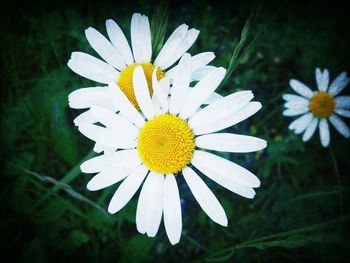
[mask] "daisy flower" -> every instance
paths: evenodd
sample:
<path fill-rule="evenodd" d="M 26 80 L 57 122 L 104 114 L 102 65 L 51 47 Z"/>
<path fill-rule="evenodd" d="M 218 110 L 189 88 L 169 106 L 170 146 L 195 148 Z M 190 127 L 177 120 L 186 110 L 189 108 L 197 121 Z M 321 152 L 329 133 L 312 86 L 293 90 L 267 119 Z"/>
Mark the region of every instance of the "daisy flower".
<path fill-rule="evenodd" d="M 82 52 L 73 52 L 69 61 L 68 65 L 72 71 L 86 78 L 102 84 L 107 84 L 114 81 L 136 108 L 140 109 L 135 96 L 132 77 L 134 71 L 137 66 L 142 66 L 151 96 L 154 89 L 150 86 L 153 70 L 157 68 L 156 74 L 158 81 L 164 77 L 172 78 L 176 71 L 175 64 L 193 44 L 199 35 L 199 31 L 195 29 L 191 29 L 185 24 L 180 25 L 170 36 L 154 60 L 152 60 L 152 49 L 150 27 L 149 21 L 147 16 L 136 13 L 132 16 L 131 23 L 131 48 L 127 39 L 121 29 L 116 22 L 110 19 L 106 21 L 106 28 L 109 40 L 94 28 L 90 27 L 85 31 L 86 38 L 91 46 L 104 61 Z M 78 89 L 69 95 L 69 104 L 71 108 L 80 109 L 87 109 L 94 105 L 102 106 L 110 109 L 114 111 L 118 111 L 118 106 L 113 104 L 106 85 L 98 87 L 91 87 Z M 204 52 L 191 57 L 191 66 L 191 80 L 199 80 L 206 74 L 216 67 L 206 65 L 216 57 L 213 52 Z M 77 126 L 83 123 L 91 123 L 93 119 L 91 112 L 88 110 L 76 118 L 74 121 Z M 219 94 L 215 94 L 210 98 L 213 100 L 220 98 Z"/>
<path fill-rule="evenodd" d="M 300 134 L 304 132 L 302 139 L 305 142 L 311 138 L 318 126 L 322 146 L 327 147 L 330 142 L 330 134 L 328 120 L 340 134 L 347 138 L 350 136 L 350 132 L 348 127 L 338 115 L 345 117 L 350 118 L 350 96 L 338 96 L 341 91 L 348 85 L 349 79 L 346 72 L 343 72 L 336 77 L 333 82 L 329 85 L 329 73 L 327 69 L 323 70 L 323 72 L 317 67 L 315 73 L 318 91 L 313 91 L 304 84 L 297 80 L 293 79 L 290 80 L 290 85 L 294 91 L 300 95 L 288 94 L 284 94 L 282 98 L 286 101 L 284 105 L 286 109 L 283 113 L 284 116 L 293 116 L 302 115 L 289 125 L 289 129 L 294 131 L 296 134 Z"/>
<path fill-rule="evenodd" d="M 226 70 L 222 68 L 216 68 L 203 77 L 193 88 L 189 88 L 191 76 L 191 55 L 185 54 L 180 61 L 177 72 L 174 77 L 172 91 L 169 97 L 169 83 L 161 85 L 157 78 L 157 68 L 152 73 L 153 94 L 151 95 L 148 87 L 146 73 L 142 66 L 137 66 L 133 73 L 133 79 L 135 95 L 140 111 L 136 109 L 132 103 L 113 80 L 109 84 L 110 96 L 121 111 L 117 113 L 101 106 L 90 107 L 93 117 L 100 124 L 83 124 L 79 126 L 80 132 L 104 147 L 104 153 L 83 163 L 80 170 L 85 173 L 98 173 L 88 183 L 87 188 L 92 191 L 100 190 L 123 180 L 109 203 L 108 211 L 113 214 L 122 209 L 141 186 L 136 213 L 136 225 L 138 231 L 151 237 L 155 237 L 163 217 L 166 232 L 171 244 L 179 243 L 182 229 L 182 217 L 177 178 L 182 175 L 200 206 L 211 219 L 220 225 L 227 226 L 228 222 L 224 209 L 212 192 L 200 177 L 198 171 L 227 189 L 246 198 L 252 198 L 256 195 L 253 188 L 260 187 L 260 181 L 256 176 L 244 168 L 232 162 L 206 150 L 242 153 L 257 151 L 266 147 L 266 141 L 254 137 L 229 133 L 215 133 L 240 122 L 257 112 L 262 107 L 259 102 L 252 102 L 253 95 L 251 91 L 242 91 L 226 96 L 203 108 L 200 107 L 212 94 L 224 78 Z"/>

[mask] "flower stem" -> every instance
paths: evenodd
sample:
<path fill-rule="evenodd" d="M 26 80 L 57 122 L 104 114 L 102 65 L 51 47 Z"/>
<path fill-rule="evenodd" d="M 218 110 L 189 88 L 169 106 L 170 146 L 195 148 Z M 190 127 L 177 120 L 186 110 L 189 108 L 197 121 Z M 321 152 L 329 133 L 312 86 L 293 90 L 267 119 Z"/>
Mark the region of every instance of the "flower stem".
<path fill-rule="evenodd" d="M 331 157 L 332 163 L 333 163 L 334 171 L 336 175 L 337 183 L 339 190 L 341 190 L 342 187 L 341 181 L 340 178 L 339 169 L 336 160 L 335 155 L 331 146 L 329 146 L 329 149 Z M 342 191 L 341 191 L 339 193 L 340 199 L 339 197 L 340 209 L 341 214 L 343 213 L 344 209 L 343 196 Z"/>

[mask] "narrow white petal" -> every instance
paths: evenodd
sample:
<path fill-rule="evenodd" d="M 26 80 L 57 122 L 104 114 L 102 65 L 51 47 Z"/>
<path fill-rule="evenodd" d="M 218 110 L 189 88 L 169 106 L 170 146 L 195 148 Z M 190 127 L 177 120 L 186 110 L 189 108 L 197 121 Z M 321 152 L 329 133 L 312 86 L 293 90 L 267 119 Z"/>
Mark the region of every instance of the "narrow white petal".
<path fill-rule="evenodd" d="M 174 31 L 170 36 L 163 46 L 158 55 L 156 59 L 154 64 L 164 70 L 170 66 L 168 62 L 169 61 L 170 61 L 173 56 L 174 52 L 176 51 L 183 41 L 186 35 L 188 29 L 188 25 L 183 24 L 174 30 Z"/>
<path fill-rule="evenodd" d="M 185 37 L 181 42 L 177 49 L 175 50 L 174 51 L 171 56 L 169 56 L 167 60 L 165 62 L 163 67 L 159 65 L 161 68 L 165 70 L 167 68 L 173 65 L 176 61 L 180 59 L 193 44 L 197 38 L 199 34 L 199 31 L 195 29 L 192 29 L 188 30 Z"/>
<path fill-rule="evenodd" d="M 303 114 L 307 112 L 309 112 L 309 107 L 307 106 L 299 106 L 301 107 L 293 108 L 288 108 L 285 110 L 284 110 L 282 114 L 285 116 L 294 116 Z"/>
<path fill-rule="evenodd" d="M 308 141 L 312 136 L 316 130 L 318 122 L 318 119 L 317 118 L 313 118 L 306 129 L 304 133 L 302 138 L 304 142 Z"/>
<path fill-rule="evenodd" d="M 129 150 L 124 150 L 122 151 L 118 151 L 114 153 L 107 154 L 103 154 L 96 157 L 90 159 L 84 162 L 80 165 L 80 168 L 83 173 L 96 173 L 100 172 L 106 167 L 112 164 L 114 159 L 118 160 L 125 155 L 129 155 Z"/>
<path fill-rule="evenodd" d="M 217 120 L 213 120 L 195 128 L 193 128 L 194 134 L 197 135 L 205 134 L 214 132 L 219 131 L 226 128 L 234 125 L 248 118 L 254 114 L 259 110 L 260 110 L 262 106 L 260 102 L 258 102 L 252 101 L 254 102 L 250 102 L 238 110 L 222 118 L 218 118 Z"/>
<path fill-rule="evenodd" d="M 207 124 L 217 120 L 222 119 L 235 112 L 247 104 L 254 96 L 251 91 L 240 91 L 227 96 L 220 99 L 201 110 L 195 113 L 189 120 L 189 125 L 194 129 L 203 126 L 207 125 Z"/>
<path fill-rule="evenodd" d="M 325 69 L 322 73 L 321 71 L 318 67 L 315 72 L 317 85 L 320 92 L 324 92 L 328 90 L 327 89 L 329 84 L 329 73 L 327 69 Z"/>
<path fill-rule="evenodd" d="M 112 214 L 116 213 L 126 205 L 134 195 L 141 185 L 148 172 L 148 170 L 144 165 L 140 165 L 140 166 L 130 173 L 130 174 L 121 184 L 113 196 L 109 204 L 108 208 L 108 212 Z"/>
<path fill-rule="evenodd" d="M 183 103 L 183 102 L 186 98 L 189 92 L 189 86 L 191 75 L 191 57 L 187 52 L 181 59 L 178 65 L 177 72 L 176 70 L 176 75 L 174 76 L 173 83 L 169 105 L 169 112 L 172 114 L 178 114 Z"/>
<path fill-rule="evenodd" d="M 260 186 L 260 180 L 252 173 L 243 167 L 238 165 L 233 162 L 214 154 L 199 150 L 195 150 L 191 163 L 206 175 L 216 182 L 220 184 L 221 180 L 227 180 L 232 181 L 243 186 L 256 188 Z"/>
<path fill-rule="evenodd" d="M 192 71 L 195 71 L 200 69 L 205 66 L 212 61 L 215 57 L 215 56 L 214 52 L 204 52 L 196 55 L 191 58 L 191 63 Z"/>
<path fill-rule="evenodd" d="M 126 64 L 129 65 L 134 63 L 134 61 L 130 47 L 128 42 L 124 34 L 121 29 L 115 21 L 111 19 L 110 19 L 106 21 L 106 25 L 107 33 L 111 42 L 114 46 L 119 54 L 123 59 Z"/>
<path fill-rule="evenodd" d="M 149 121 L 150 120 L 154 117 L 154 110 L 147 83 L 146 77 L 143 70 L 142 66 L 139 66 L 135 68 L 133 75 L 133 83 L 135 95 L 137 102 L 143 113 L 146 117 Z"/>
<path fill-rule="evenodd" d="M 68 95 L 69 106 L 72 108 L 76 109 L 80 109 L 89 108 L 94 105 L 98 105 L 110 108 L 117 110 L 109 96 L 109 91 L 107 87 L 89 87 L 87 88 L 83 88 L 76 90 L 72 92 Z"/>
<path fill-rule="evenodd" d="M 208 105 L 220 100 L 221 99 L 224 97 L 219 94 L 215 92 L 213 93 L 212 94 L 206 101 L 205 100 L 203 104 L 206 105 Z"/>
<path fill-rule="evenodd" d="M 298 118 L 291 123 L 288 128 L 291 130 L 295 130 L 293 131 L 297 134 L 299 134 L 305 131 L 305 130 L 312 120 L 313 118 L 313 114 L 309 113 L 307 113 Z"/>
<path fill-rule="evenodd" d="M 300 100 L 302 101 L 307 100 L 305 98 L 298 95 L 292 94 L 285 94 L 281 97 L 288 102 L 289 101 L 300 101 Z"/>
<path fill-rule="evenodd" d="M 337 95 L 347 86 L 349 82 L 349 78 L 347 77 L 347 73 L 345 72 L 343 72 L 337 76 L 331 84 L 329 88 L 329 92 L 332 96 L 336 96 Z"/>
<path fill-rule="evenodd" d="M 81 124 L 78 128 L 81 133 L 90 139 L 106 147 L 119 148 L 119 143 L 120 143 L 118 138 L 111 130 L 97 125 L 91 124 Z"/>
<path fill-rule="evenodd" d="M 182 229 L 182 218 L 180 198 L 179 192 L 176 180 L 173 174 L 166 174 L 164 183 L 163 202 L 163 206 L 164 224 L 167 235 L 172 245 L 177 244 L 180 240 Z"/>
<path fill-rule="evenodd" d="M 124 151 L 118 151 L 112 154 L 112 156 L 106 158 L 110 158 L 109 165 L 104 167 L 101 172 L 94 176 L 89 182 L 87 186 L 88 190 L 92 191 L 96 191 L 104 188 L 114 184 L 124 179 L 130 172 L 138 167 L 141 163 L 136 150 L 128 150 Z M 99 168 L 96 165 L 95 169 Z"/>
<path fill-rule="evenodd" d="M 329 119 L 330 122 L 340 134 L 347 138 L 349 138 L 350 134 L 350 132 L 349 128 L 345 122 L 340 118 L 337 115 L 333 114 Z"/>
<path fill-rule="evenodd" d="M 350 109 L 350 96 L 339 96 L 335 98 L 336 106 L 337 109 Z"/>
<path fill-rule="evenodd" d="M 149 201 L 149 207 L 147 215 L 147 236 L 152 237 L 154 237 L 158 231 L 160 224 L 162 216 L 163 208 L 163 197 L 164 179 L 164 175 L 153 173 L 153 175 L 151 171 L 150 177 L 154 177 L 152 185 L 152 195 Z"/>
<path fill-rule="evenodd" d="M 116 81 L 119 76 L 119 72 L 108 64 L 92 56 L 85 53 L 79 52 L 73 52 L 70 59 L 67 64 L 70 69 L 77 74 L 91 80 L 101 83 L 107 84 L 111 81 Z"/>
<path fill-rule="evenodd" d="M 323 147 L 327 147 L 329 145 L 330 139 L 329 125 L 328 124 L 327 119 L 321 119 L 319 123 L 319 130 L 321 143 Z"/>
<path fill-rule="evenodd" d="M 311 98 L 313 96 L 314 92 L 310 90 L 311 89 L 304 84 L 297 80 L 293 79 L 291 79 L 289 83 L 291 87 L 292 87 L 294 91 L 307 98 Z"/>
<path fill-rule="evenodd" d="M 268 143 L 266 141 L 252 136 L 240 135 L 228 133 L 216 133 L 214 134 L 209 134 L 200 136 L 195 139 L 195 145 L 198 147 L 218 151 L 231 152 L 244 153 L 258 151 L 264 149 Z"/>
<path fill-rule="evenodd" d="M 344 117 L 350 118 L 350 110 L 346 110 L 342 109 L 339 108 L 339 109 L 336 108 L 335 112 L 340 115 Z"/>
<path fill-rule="evenodd" d="M 81 114 L 73 120 L 75 125 L 78 126 L 82 125 L 83 124 L 92 124 L 97 122 L 96 118 L 93 115 L 91 111 L 92 110 L 87 110 Z"/>
<path fill-rule="evenodd" d="M 140 13 L 136 13 L 132 16 L 131 25 L 131 40 L 134 57 L 137 63 L 146 63 L 151 61 L 152 53 L 151 37 L 149 20 L 147 16 L 139 14 Z"/>
<path fill-rule="evenodd" d="M 136 223 L 138 231 L 143 234 L 147 232 L 147 236 L 154 236 L 157 232 L 160 224 L 162 213 L 162 197 L 163 191 L 164 175 L 157 174 L 153 172 L 150 172 L 146 179 L 141 191 L 138 202 L 136 214 Z"/>
<path fill-rule="evenodd" d="M 153 104 L 157 104 L 159 108 L 158 110 L 158 114 L 167 112 L 168 110 L 168 91 L 165 91 L 158 80 L 156 74 L 157 69 L 156 67 L 152 75 L 152 79 L 153 95 L 152 100 Z"/>
<path fill-rule="evenodd" d="M 94 118 L 99 122 L 104 125 L 108 128 L 114 131 L 125 139 L 134 139 L 138 136 L 139 128 L 134 125 L 119 114 L 117 114 L 114 112 L 105 108 L 97 106 L 94 106 L 90 108 Z"/>
<path fill-rule="evenodd" d="M 142 127 L 144 124 L 144 119 L 131 103 L 128 99 L 115 82 L 110 82 L 109 85 L 111 95 L 114 102 L 118 107 L 120 111 L 129 121 L 133 123 L 139 127 Z"/>
<path fill-rule="evenodd" d="M 89 28 L 85 30 L 85 34 L 88 41 L 91 46 L 106 62 L 114 67 L 120 71 L 124 68 L 126 67 L 126 65 L 124 61 L 119 54 L 113 45 L 100 33 L 95 29 L 91 27 L 89 27 Z"/>
<path fill-rule="evenodd" d="M 189 93 L 186 100 L 184 102 L 183 106 L 181 107 L 179 116 L 184 119 L 188 118 L 208 99 L 222 81 L 225 75 L 226 71 L 224 68 L 218 68 L 207 75 L 199 82 L 196 85 Z"/>
<path fill-rule="evenodd" d="M 214 70 L 218 68 L 214 66 L 203 66 L 203 67 L 199 69 L 192 72 L 191 81 L 199 81 L 203 78 L 208 74 Z"/>
<path fill-rule="evenodd" d="M 212 192 L 199 176 L 190 168 L 186 167 L 182 172 L 185 179 L 193 195 L 205 213 L 215 222 L 223 226 L 227 226 L 228 222 L 225 212 L 223 208 L 215 196 Z"/>
<path fill-rule="evenodd" d="M 106 149 L 105 146 L 97 142 L 96 142 L 93 148 L 93 151 L 97 153 L 101 153 L 102 152 Z"/>
<path fill-rule="evenodd" d="M 310 104 L 309 100 L 301 98 L 302 99 L 298 100 L 287 101 L 284 105 L 286 108 L 297 109 L 304 109 L 309 107 L 309 102 Z"/>

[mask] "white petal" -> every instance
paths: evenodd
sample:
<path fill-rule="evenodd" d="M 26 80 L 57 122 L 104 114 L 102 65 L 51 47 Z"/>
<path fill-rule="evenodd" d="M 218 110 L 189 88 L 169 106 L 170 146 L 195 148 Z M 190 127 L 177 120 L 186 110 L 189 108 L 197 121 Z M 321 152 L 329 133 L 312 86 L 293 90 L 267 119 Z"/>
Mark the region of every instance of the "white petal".
<path fill-rule="evenodd" d="M 260 102 L 258 102 L 252 101 L 254 102 L 250 102 L 238 110 L 222 118 L 218 118 L 217 120 L 213 120 L 195 128 L 191 126 L 195 135 L 198 135 L 210 133 L 218 131 L 234 125 L 248 118 L 257 112 L 262 107 Z"/>
<path fill-rule="evenodd" d="M 165 66 L 160 68 L 165 69 L 171 66 L 172 65 L 183 56 L 186 52 L 193 44 L 196 40 L 199 34 L 199 31 L 195 29 L 191 29 L 189 30 L 188 30 L 184 39 L 183 39 L 178 47 L 168 59 L 165 63 Z"/>
<path fill-rule="evenodd" d="M 336 106 L 337 109 L 341 108 L 342 109 L 350 109 L 350 96 L 339 96 L 335 98 Z"/>
<path fill-rule="evenodd" d="M 108 159 L 108 165 L 103 167 L 97 165 L 97 163 L 95 160 L 95 166 L 92 166 L 91 161 L 90 164 L 85 164 L 85 168 L 89 167 L 92 171 L 93 169 L 97 170 L 102 168 L 102 171 L 92 178 L 89 182 L 87 186 L 88 190 L 93 191 L 99 190 L 114 184 L 122 180 L 133 170 L 141 164 L 141 162 L 138 156 L 137 150 L 126 150 L 124 151 L 118 151 L 111 154 L 111 156 L 105 156 L 110 159 Z"/>
<path fill-rule="evenodd" d="M 294 90 L 294 91 L 307 98 L 311 98 L 313 96 L 314 92 L 310 90 L 311 89 L 304 84 L 297 80 L 293 79 L 291 79 L 289 83 L 290 85 Z"/>
<path fill-rule="evenodd" d="M 327 89 L 329 84 L 329 73 L 327 69 L 325 69 L 322 73 L 321 71 L 318 67 L 315 72 L 317 85 L 320 92 L 324 92 L 328 90 Z"/>
<path fill-rule="evenodd" d="M 130 174 L 121 184 L 113 196 L 109 204 L 108 208 L 108 212 L 112 214 L 116 213 L 126 205 L 134 195 L 141 185 L 148 172 L 148 170 L 144 165 L 140 165 L 140 166 L 130 173 Z"/>
<path fill-rule="evenodd" d="M 200 53 L 192 57 L 191 60 L 192 71 L 195 71 L 200 69 L 205 66 L 209 63 L 215 58 L 215 54 L 212 52 L 202 52 L 204 53 Z"/>
<path fill-rule="evenodd" d="M 145 115 L 148 120 L 151 120 L 154 116 L 154 110 L 147 83 L 146 77 L 143 70 L 142 66 L 139 66 L 135 68 L 133 75 L 133 83 L 135 96 L 138 104 L 141 109 L 143 114 Z"/>
<path fill-rule="evenodd" d="M 289 101 L 302 101 L 306 100 L 305 98 L 298 95 L 292 94 L 285 94 L 281 97 L 288 102 Z"/>
<path fill-rule="evenodd" d="M 332 96 L 336 96 L 337 95 L 347 86 L 349 82 L 349 78 L 347 77 L 347 73 L 345 72 L 343 72 L 337 76 L 331 84 L 329 88 L 329 92 Z"/>
<path fill-rule="evenodd" d="M 137 143 L 135 139 L 122 137 L 119 132 L 93 124 L 81 124 L 78 128 L 81 133 L 90 139 L 102 145 L 107 148 L 118 149 L 118 148 L 125 149 L 132 148 L 136 147 Z"/>
<path fill-rule="evenodd" d="M 215 196 L 212 192 L 198 175 L 190 168 L 186 167 L 182 172 L 185 179 L 193 195 L 205 213 L 215 222 L 223 226 L 227 226 L 228 222 L 225 212 L 223 208 Z"/>
<path fill-rule="evenodd" d="M 349 138 L 350 134 L 350 132 L 349 128 L 342 119 L 337 116 L 333 114 L 334 115 L 330 116 L 329 120 L 331 123 L 340 134 L 347 138 Z"/>
<path fill-rule="evenodd" d="M 313 118 L 313 114 L 309 113 L 307 113 L 298 118 L 291 123 L 288 128 L 291 130 L 295 130 L 293 131 L 297 134 L 299 134 L 305 131 L 305 130 L 312 120 Z"/>
<path fill-rule="evenodd" d="M 180 240 L 182 229 L 182 219 L 180 197 L 179 192 L 176 180 L 173 174 L 166 174 L 164 183 L 163 202 L 163 206 L 164 224 L 167 235 L 172 245 L 177 244 Z"/>
<path fill-rule="evenodd" d="M 299 109 L 304 109 L 309 107 L 309 102 L 310 104 L 309 100 L 299 97 L 301 98 L 298 100 L 287 101 L 284 105 L 286 108 Z"/>
<path fill-rule="evenodd" d="M 76 90 L 72 92 L 68 95 L 69 105 L 72 108 L 76 109 L 80 109 L 89 108 L 94 105 L 98 105 L 106 107 L 111 109 L 117 110 L 115 106 L 110 98 L 109 91 L 107 87 L 89 87 L 87 88 L 83 88 Z"/>
<path fill-rule="evenodd" d="M 130 47 L 126 38 L 124 34 L 118 25 L 114 20 L 110 19 L 106 21 L 106 25 L 107 33 L 111 42 L 114 46 L 119 54 L 123 59 L 126 64 L 129 65 L 134 63 L 134 61 Z"/>
<path fill-rule="evenodd" d="M 168 100 L 168 91 L 165 91 L 158 80 L 156 74 L 157 69 L 156 67 L 152 75 L 152 79 L 153 95 L 152 100 L 153 104 L 157 104 L 156 103 L 159 105 L 159 109 L 158 114 L 167 112 L 168 110 L 169 105 Z"/>
<path fill-rule="evenodd" d="M 303 114 L 309 111 L 309 107 L 307 106 L 299 106 L 301 107 L 293 108 L 287 108 L 287 109 L 283 111 L 283 115 L 286 116 L 294 116 Z"/>
<path fill-rule="evenodd" d="M 224 97 L 219 94 L 215 92 L 202 104 L 206 105 L 211 104 L 223 98 Z"/>
<path fill-rule="evenodd" d="M 92 56 L 85 53 L 79 52 L 73 52 L 70 59 L 67 64 L 70 69 L 74 72 L 88 79 L 101 83 L 107 84 L 111 81 L 116 81 L 119 76 L 119 72 L 108 64 Z"/>
<path fill-rule="evenodd" d="M 214 154 L 199 150 L 195 150 L 191 163 L 206 175 L 218 183 L 221 184 L 219 181 L 226 180 L 232 181 L 243 186 L 256 188 L 260 186 L 260 180 L 252 173 L 246 169 L 226 159 Z"/>
<path fill-rule="evenodd" d="M 308 141 L 311 138 L 315 131 L 317 127 L 318 121 L 318 119 L 317 118 L 313 118 L 306 129 L 304 133 L 302 138 L 304 142 Z"/>
<path fill-rule="evenodd" d="M 147 233 L 148 236 L 155 236 L 158 230 L 160 224 L 162 213 L 162 197 L 163 191 L 164 175 L 157 174 L 151 171 L 147 177 L 141 191 L 137 207 L 136 216 L 136 220 L 137 230 L 141 233 Z"/>
<path fill-rule="evenodd" d="M 211 150 L 229 152 L 245 153 L 250 152 L 258 151 L 264 149 L 267 145 L 266 141 L 255 137 L 228 133 L 217 133 L 213 134 L 209 134 L 200 136 L 195 139 L 195 146 Z"/>
<path fill-rule="evenodd" d="M 112 111 L 102 107 L 97 106 L 93 106 L 92 108 L 91 106 L 91 111 L 95 119 L 99 122 L 104 125 L 108 128 L 113 130 L 119 135 L 126 139 L 134 139 L 138 136 L 139 128 L 134 125 L 119 114 L 117 114 Z"/>
<path fill-rule="evenodd" d="M 131 25 L 131 39 L 133 52 L 136 63 L 146 63 L 151 61 L 152 53 L 151 37 L 150 26 L 149 21 L 147 16 L 139 14 L 140 13 L 136 13 L 132 16 Z"/>
<path fill-rule="evenodd" d="M 327 147 L 329 145 L 330 139 L 329 125 L 328 124 L 327 119 L 321 119 L 319 123 L 319 127 L 320 137 L 321 143 L 323 147 Z"/>
<path fill-rule="evenodd" d="M 106 149 L 105 146 L 97 142 L 96 142 L 93 148 L 93 151 L 97 153 L 101 153 L 102 152 Z"/>
<path fill-rule="evenodd" d="M 179 116 L 184 119 L 188 118 L 206 101 L 215 90 L 224 78 L 226 71 L 224 68 L 218 68 L 207 75 L 199 82 L 196 85 L 189 93 L 186 100 L 184 102 L 183 106 L 181 107 Z"/>
<path fill-rule="evenodd" d="M 336 109 L 335 112 L 340 115 L 344 117 L 350 118 L 350 110 Z"/>
<path fill-rule="evenodd" d="M 240 91 L 227 96 L 220 99 L 201 110 L 195 113 L 189 120 L 189 125 L 194 129 L 199 127 L 204 126 L 212 122 L 226 117 L 231 114 L 235 112 L 247 104 L 254 96 L 251 91 Z"/>
<path fill-rule="evenodd" d="M 78 126 L 82 125 L 83 124 L 92 124 L 97 122 L 96 118 L 93 115 L 91 111 L 92 110 L 87 110 L 81 114 L 73 120 L 75 125 Z"/>
<path fill-rule="evenodd" d="M 192 75 L 191 80 L 194 81 L 199 81 L 203 78 L 208 74 L 217 68 L 218 67 L 212 66 L 203 66 L 203 67 L 199 69 L 192 72 Z"/>
<path fill-rule="evenodd" d="M 139 127 L 142 127 L 144 124 L 144 119 L 131 103 L 115 82 L 110 82 L 109 85 L 111 96 L 114 101 L 114 103 L 119 106 L 118 107 L 120 111 L 129 121 L 133 123 Z"/>
<path fill-rule="evenodd" d="M 100 33 L 95 29 L 91 27 L 89 27 L 89 28 L 85 30 L 85 34 L 88 41 L 92 48 L 109 64 L 116 68 L 120 71 L 127 66 L 113 45 Z"/>
<path fill-rule="evenodd" d="M 172 114 L 178 114 L 182 105 L 188 94 L 189 90 L 189 86 L 191 75 L 191 57 L 187 52 L 181 59 L 178 65 L 178 67 L 175 75 L 173 80 L 173 84 L 169 105 L 169 112 Z"/>

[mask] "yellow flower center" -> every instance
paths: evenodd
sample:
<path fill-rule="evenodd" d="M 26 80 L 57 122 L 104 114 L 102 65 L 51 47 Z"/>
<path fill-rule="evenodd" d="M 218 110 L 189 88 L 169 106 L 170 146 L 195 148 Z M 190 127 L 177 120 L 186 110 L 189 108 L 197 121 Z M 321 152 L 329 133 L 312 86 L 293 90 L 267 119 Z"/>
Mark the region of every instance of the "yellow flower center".
<path fill-rule="evenodd" d="M 143 163 L 152 171 L 164 174 L 171 173 L 177 173 L 179 172 L 190 163 L 195 147 L 193 130 L 188 126 L 187 122 L 173 114 L 162 114 L 145 123 L 144 127 L 140 130 L 138 138 L 138 153 Z"/>
<path fill-rule="evenodd" d="M 136 99 L 133 86 L 133 74 L 134 70 L 136 67 L 141 65 L 145 74 L 148 86 L 149 91 L 151 96 L 153 95 L 152 80 L 152 75 L 155 68 L 153 64 L 151 63 L 146 63 L 138 64 L 140 63 L 135 63 L 128 66 L 122 71 L 120 73 L 117 83 L 120 88 L 127 97 L 131 103 L 135 106 L 136 109 L 140 110 L 139 106 Z M 161 69 L 157 68 L 157 79 L 159 80 L 163 78 L 165 74 Z"/>
<path fill-rule="evenodd" d="M 317 92 L 310 100 L 309 107 L 314 116 L 320 118 L 326 118 L 333 114 L 336 104 L 334 98 L 327 92 Z"/>

